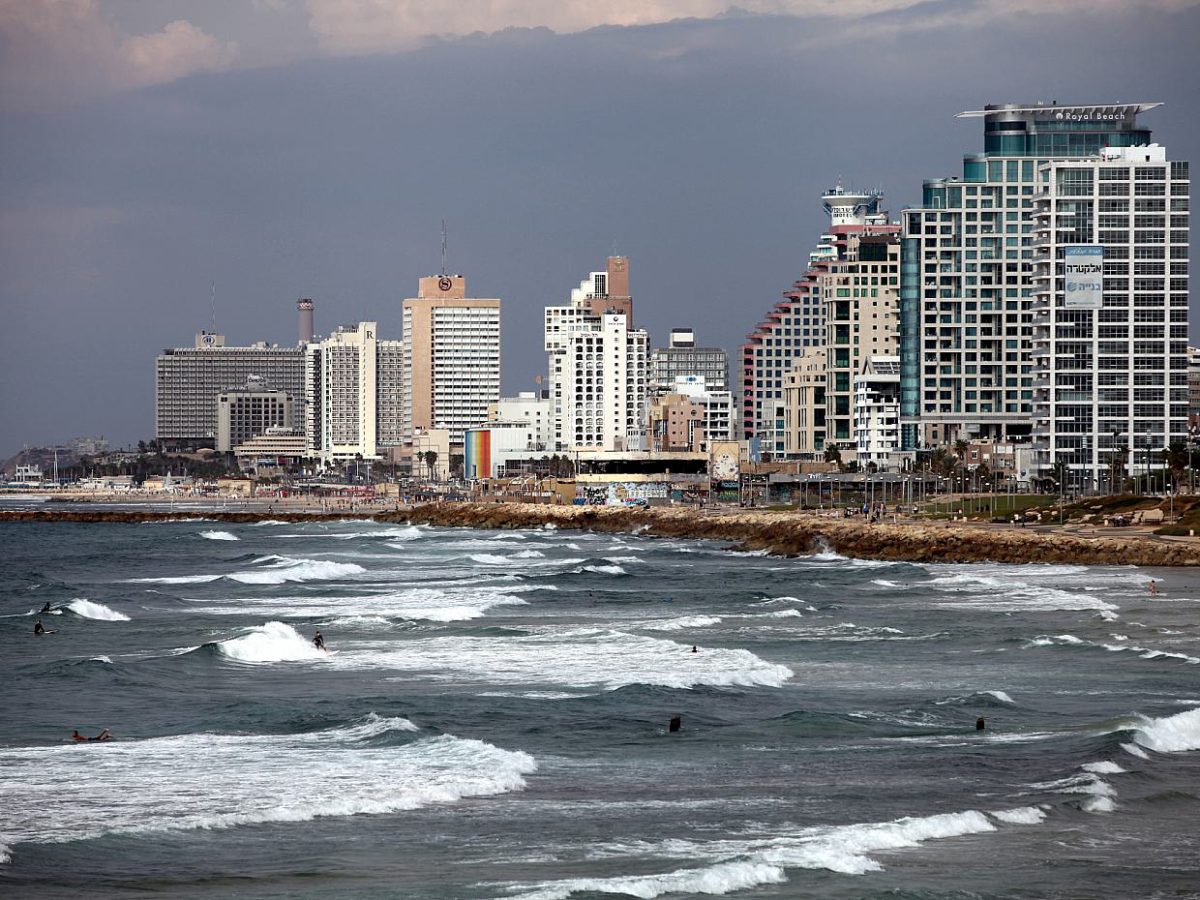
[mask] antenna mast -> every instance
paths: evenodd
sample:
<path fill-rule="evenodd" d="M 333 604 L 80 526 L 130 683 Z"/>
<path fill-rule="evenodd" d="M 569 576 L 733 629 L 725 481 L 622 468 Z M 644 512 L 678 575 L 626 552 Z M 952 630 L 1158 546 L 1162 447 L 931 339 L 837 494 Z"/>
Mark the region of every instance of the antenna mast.
<path fill-rule="evenodd" d="M 441 260 L 441 275 L 446 275 L 447 238 L 446 220 L 443 218 L 441 223 L 442 229 Z"/>
<path fill-rule="evenodd" d="M 216 316 L 215 293 L 215 279 L 211 283 L 211 302 L 212 324 L 212 330 L 215 335 L 216 332 Z"/>

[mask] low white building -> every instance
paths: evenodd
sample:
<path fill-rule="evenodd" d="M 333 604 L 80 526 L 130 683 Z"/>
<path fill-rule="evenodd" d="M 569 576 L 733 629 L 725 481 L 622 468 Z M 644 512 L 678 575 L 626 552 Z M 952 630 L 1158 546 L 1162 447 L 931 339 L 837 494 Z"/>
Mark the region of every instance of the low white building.
<path fill-rule="evenodd" d="M 469 429 L 464 433 L 464 478 L 473 479 L 507 477 L 515 474 L 511 470 L 516 462 L 547 456 L 544 444 L 539 444 L 536 426 L 527 421 L 491 421 L 485 428 Z"/>
<path fill-rule="evenodd" d="M 488 407 L 488 423 L 484 427 L 489 428 L 496 422 L 511 423 L 527 422 L 534 427 L 533 450 L 544 451 L 550 446 L 553 438 L 552 400 L 548 397 L 540 397 L 536 392 L 518 392 L 516 397 L 502 398 Z"/>
<path fill-rule="evenodd" d="M 873 462 L 883 470 L 897 462 L 895 455 L 900 449 L 899 413 L 900 361 L 899 356 L 871 356 L 866 359 L 860 374 L 855 377 L 855 431 L 857 460 L 862 467 Z"/>

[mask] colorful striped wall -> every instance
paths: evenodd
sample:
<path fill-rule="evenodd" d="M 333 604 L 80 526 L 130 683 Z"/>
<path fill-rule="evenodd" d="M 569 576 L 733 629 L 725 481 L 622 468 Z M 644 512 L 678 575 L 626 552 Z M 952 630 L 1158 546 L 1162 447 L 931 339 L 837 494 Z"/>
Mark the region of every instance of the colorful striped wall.
<path fill-rule="evenodd" d="M 492 477 L 491 440 L 491 431 L 487 429 L 469 429 L 464 432 L 464 477 L 468 479 L 488 478 Z"/>

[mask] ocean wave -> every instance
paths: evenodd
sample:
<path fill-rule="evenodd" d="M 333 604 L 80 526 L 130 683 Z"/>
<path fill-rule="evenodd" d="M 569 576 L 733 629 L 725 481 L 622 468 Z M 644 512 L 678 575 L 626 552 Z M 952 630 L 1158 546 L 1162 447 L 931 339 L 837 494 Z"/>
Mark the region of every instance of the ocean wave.
<path fill-rule="evenodd" d="M 252 629 L 250 633 L 223 641 L 217 642 L 216 647 L 221 654 L 239 662 L 250 663 L 266 663 L 317 660 L 328 659 L 328 653 L 315 647 L 311 640 L 301 635 L 291 626 L 279 621 L 272 621 Z"/>
<path fill-rule="evenodd" d="M 721 617 L 708 615 L 694 615 L 656 621 L 648 623 L 646 627 L 661 631 L 673 631 L 705 627 L 719 624 L 723 621 Z"/>
<path fill-rule="evenodd" d="M 1180 752 L 1200 749 L 1200 706 L 1174 715 L 1156 719 L 1148 719 L 1135 730 L 1134 739 L 1139 746 L 1159 752 Z"/>
<path fill-rule="evenodd" d="M 1068 634 L 1052 636 L 1040 636 L 1029 641 L 1024 645 L 1028 648 L 1051 646 L 1075 646 L 1096 649 L 1102 649 L 1108 652 L 1128 652 L 1136 654 L 1139 658 L 1148 660 L 1163 659 L 1172 659 L 1195 665 L 1200 665 L 1200 658 L 1176 651 L 1145 647 L 1132 644 L 1112 644 L 1089 641 Z M 1129 640 L 1123 635 L 1113 635 L 1116 640 Z"/>
<path fill-rule="evenodd" d="M 1025 807 L 1006 810 L 993 811 L 988 814 L 998 821 L 1010 824 L 1035 825 L 1041 823 L 1046 817 L 1046 812 L 1038 807 Z"/>
<path fill-rule="evenodd" d="M 626 570 L 619 565 L 587 565 L 582 567 L 582 571 L 586 571 L 599 574 L 614 575 L 627 575 Z"/>
<path fill-rule="evenodd" d="M 1084 795 L 1080 805 L 1085 812 L 1112 812 L 1116 809 L 1115 799 L 1118 793 L 1109 783 L 1104 781 L 1094 770 L 1088 770 L 1083 773 L 1047 782 L 1035 783 L 1029 786 L 1035 789 L 1052 791 L 1059 794 L 1076 795 Z"/>
<path fill-rule="evenodd" d="M 763 660 L 749 651 L 738 649 L 707 649 L 692 654 L 691 645 L 612 630 L 591 628 L 514 636 L 470 637 L 440 637 L 407 641 L 401 649 L 389 644 L 347 650 L 329 659 L 335 668 L 390 669 L 437 679 L 450 677 L 500 685 L 565 687 L 615 690 L 628 685 L 639 684 L 685 689 L 701 685 L 781 687 L 793 674 L 790 668 Z"/>
<path fill-rule="evenodd" d="M 523 892 L 512 895 L 513 900 L 565 900 L 577 893 L 621 894 L 641 898 L 656 898 L 666 894 L 695 895 L 721 895 L 762 885 L 784 883 L 787 879 L 781 867 L 763 863 L 731 862 L 700 869 L 687 869 L 655 875 L 623 876 L 604 878 L 575 878 L 532 885 L 513 884 L 509 889 Z"/>
<path fill-rule="evenodd" d="M 805 828 L 783 834 L 724 839 L 710 842 L 676 839 L 599 846 L 590 855 L 595 858 L 625 858 L 643 860 L 665 857 L 709 862 L 708 867 L 678 870 L 663 874 L 596 879 L 574 879 L 507 886 L 522 900 L 557 900 L 582 892 L 623 893 L 650 899 L 668 893 L 711 894 L 786 881 L 786 869 L 826 870 L 845 875 L 861 875 L 884 868 L 871 854 L 916 847 L 928 841 L 995 832 L 999 827 L 982 812 L 972 810 L 921 817 L 907 817 L 888 822 Z M 992 813 L 996 822 L 1015 825 L 1037 824 L 1043 817 L 1030 808 Z"/>
<path fill-rule="evenodd" d="M 204 531 L 199 533 L 201 537 L 209 540 L 222 541 L 236 541 L 241 540 L 229 531 Z"/>
<path fill-rule="evenodd" d="M 81 617 L 97 620 L 110 621 L 130 621 L 130 617 L 103 604 L 94 602 L 83 598 L 76 598 L 66 603 L 65 607 Z"/>
<path fill-rule="evenodd" d="M 162 833 L 266 823 L 306 822 L 321 817 L 390 813 L 521 790 L 538 765 L 530 755 L 448 735 L 413 739 L 409 720 L 370 717 L 345 727 L 294 735 L 239 735 L 203 733 L 96 744 L 0 749 L 0 762 L 9 777 L 0 780 L 0 801 L 5 811 L 4 843 L 10 845 L 86 840 L 109 834 Z"/>

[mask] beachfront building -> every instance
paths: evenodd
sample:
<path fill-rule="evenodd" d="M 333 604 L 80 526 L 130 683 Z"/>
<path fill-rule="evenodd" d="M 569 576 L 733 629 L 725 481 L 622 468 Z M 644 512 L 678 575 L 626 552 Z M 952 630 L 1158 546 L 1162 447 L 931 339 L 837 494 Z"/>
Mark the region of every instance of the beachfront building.
<path fill-rule="evenodd" d="M 185 450 L 205 447 L 216 448 L 218 437 L 218 397 L 225 392 L 242 389 L 249 378 L 256 378 L 265 387 L 296 397 L 303 396 L 304 374 L 304 351 L 298 347 L 279 347 L 261 342 L 245 347 L 226 346 L 224 335 L 200 331 L 192 348 L 164 349 L 155 361 L 155 438 L 164 450 Z"/>
<path fill-rule="evenodd" d="M 488 405 L 499 400 L 501 353 L 500 324 L 500 299 L 467 298 L 465 276 L 444 274 L 419 278 L 417 297 L 405 299 L 402 304 L 402 338 L 404 357 L 402 368 L 402 438 L 409 443 L 418 429 L 447 429 L 455 443 L 461 442 L 465 429 L 481 425 L 488 418 Z"/>
<path fill-rule="evenodd" d="M 825 445 L 838 447 L 844 462 L 854 461 L 859 444 L 856 431 L 856 380 L 868 358 L 893 356 L 899 353 L 899 295 L 900 249 L 898 224 L 879 221 L 838 228 L 832 241 L 838 255 L 823 263 L 817 276 L 824 305 L 826 359 L 825 396 Z M 877 206 L 880 196 L 871 195 Z"/>
<path fill-rule="evenodd" d="M 640 450 L 645 446 L 648 335 L 645 330 L 632 327 L 633 304 L 629 289 L 629 269 L 626 257 L 609 257 L 604 272 L 592 272 L 571 295 L 571 305 L 545 308 L 544 345 L 549 357 L 549 388 L 553 433 L 551 450 L 556 452 Z"/>
<path fill-rule="evenodd" d="M 787 406 L 784 392 L 787 375 L 809 348 L 825 346 L 827 340 L 824 278 L 830 271 L 829 266 L 840 258 L 845 259 L 851 236 L 870 232 L 884 234 L 896 229 L 888 227 L 886 214 L 879 209 L 881 194 L 848 190 L 838 185 L 823 196 L 824 209 L 830 218 L 830 228 L 810 255 L 806 272 L 766 315 L 740 348 L 740 417 L 743 437 L 756 443 L 763 456 L 787 457 Z M 847 422 L 847 441 L 852 438 Z M 847 379 L 846 391 L 852 390 Z"/>
<path fill-rule="evenodd" d="M 959 117 L 984 119 L 984 152 L 964 156 L 962 176 L 926 180 L 921 206 L 903 211 L 901 298 L 901 409 L 903 446 L 911 449 L 980 438 L 1027 441 L 1031 438 L 1034 397 L 1034 267 L 1035 194 L 1042 189 L 1040 167 L 1051 160 L 1095 160 L 1102 149 L 1149 144 L 1150 133 L 1136 117 L 1159 104 L 1068 106 L 1056 105 L 989 105 L 982 110 L 959 113 Z"/>
<path fill-rule="evenodd" d="M 672 392 L 677 378 L 682 377 L 700 377 L 710 391 L 728 391 L 728 357 L 725 350 L 715 347 L 697 347 L 693 330 L 689 328 L 673 328 L 670 334 L 669 345 L 664 348 L 655 348 L 649 354 L 649 392 L 652 397 Z"/>
<path fill-rule="evenodd" d="M 860 374 L 855 377 L 855 400 L 854 409 L 856 452 L 857 461 L 864 468 L 873 466 L 880 471 L 897 468 L 899 463 L 898 452 L 900 448 L 899 413 L 900 361 L 898 355 L 870 356 L 864 361 Z"/>
<path fill-rule="evenodd" d="M 784 377 L 782 452 L 787 458 L 813 461 L 823 459 L 826 443 L 826 364 L 827 348 L 813 347 L 805 351 Z"/>
<path fill-rule="evenodd" d="M 684 376 L 676 378 L 671 390 L 651 400 L 648 424 L 650 450 L 671 452 L 678 451 L 707 452 L 712 442 L 727 442 L 732 439 L 734 402 L 732 394 L 727 391 L 709 390 L 703 378 L 698 376 Z"/>
<path fill-rule="evenodd" d="M 534 442 L 538 451 L 545 451 L 553 444 L 553 412 L 551 400 L 548 395 L 540 395 L 535 392 L 520 392 L 514 397 L 502 398 L 488 407 L 488 425 L 494 422 L 526 422 L 534 427 Z"/>
<path fill-rule="evenodd" d="M 250 376 L 242 389 L 222 392 L 217 399 L 218 420 L 216 450 L 225 453 L 232 452 L 234 448 L 273 428 L 292 429 L 294 397 L 283 391 L 267 388 L 259 376 Z"/>
<path fill-rule="evenodd" d="M 1189 404 L 1188 373 L 1188 302 L 1189 168 L 1187 162 L 1169 161 L 1164 147 L 1153 145 L 1107 148 L 1090 157 L 1046 161 L 1037 167 L 1033 220 L 1033 443 L 1036 472 L 1041 479 L 1065 479 L 1066 490 L 1114 490 L 1121 475 L 1161 467 L 1164 449 L 1187 441 Z"/>

